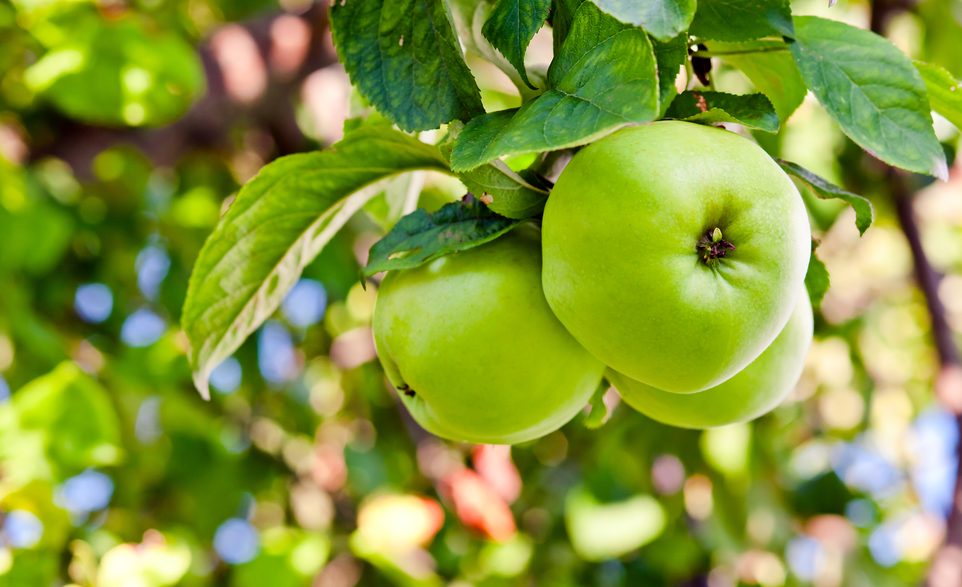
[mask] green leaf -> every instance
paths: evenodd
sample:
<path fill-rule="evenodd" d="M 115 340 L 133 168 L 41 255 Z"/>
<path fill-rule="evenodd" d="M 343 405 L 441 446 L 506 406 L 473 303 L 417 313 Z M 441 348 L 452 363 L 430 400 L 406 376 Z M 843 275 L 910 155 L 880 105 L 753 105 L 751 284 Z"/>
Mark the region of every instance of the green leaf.
<path fill-rule="evenodd" d="M 830 275 L 824 263 L 816 256 L 815 249 L 816 245 L 813 240 L 813 246 L 808 270 L 805 279 L 805 285 L 814 308 L 819 308 L 826 293 L 830 286 Z"/>
<path fill-rule="evenodd" d="M 780 36 L 793 37 L 794 33 L 790 7 L 788 0 L 698 0 L 696 12 L 690 28 L 691 34 L 702 39 L 725 41 L 737 41 L 750 40 L 768 36 Z"/>
<path fill-rule="evenodd" d="M 659 536 L 665 529 L 667 517 L 664 509 L 655 498 L 648 495 L 638 494 L 616 502 L 601 502 L 582 485 L 570 490 L 566 497 L 564 507 L 565 522 L 572 547 L 579 557 L 589 561 L 601 561 L 620 557 L 647 544 Z"/>
<path fill-rule="evenodd" d="M 962 83 L 943 67 L 920 61 L 914 61 L 914 65 L 919 72 L 926 86 L 929 99 L 932 109 L 947 119 L 962 131 Z"/>
<path fill-rule="evenodd" d="M 585 418 L 584 423 L 585 427 L 591 430 L 598 429 L 606 423 L 609 415 L 607 406 L 604 400 L 605 396 L 610 388 L 610 384 L 606 379 L 602 379 L 598 388 L 593 395 L 589 403 L 590 410 Z"/>
<path fill-rule="evenodd" d="M 688 58 L 688 35 L 683 33 L 665 43 L 652 39 L 652 43 L 657 67 L 659 91 L 660 116 L 664 115 L 677 93 L 675 82 L 680 69 L 686 62 Z"/>
<path fill-rule="evenodd" d="M 327 151 L 291 155 L 277 160 L 266 166 L 243 188 L 202 249 L 190 280 L 182 321 L 191 346 L 190 358 L 196 387 L 206 398 L 209 373 L 226 358 L 277 308 L 286 292 L 298 279 L 303 269 L 319 252 L 355 211 L 379 191 L 373 184 L 402 172 L 418 169 L 448 170 L 445 162 L 437 148 L 385 127 L 362 127 L 352 132 Z"/>
<path fill-rule="evenodd" d="M 645 0 L 640 2 L 636 0 L 591 0 L 602 10 L 622 22 L 641 27 L 657 39 L 661 41 L 667 41 L 687 30 L 694 16 L 696 4 L 695 0 Z"/>
<path fill-rule="evenodd" d="M 424 184 L 424 173 L 415 171 L 391 178 L 382 182 L 382 191 L 364 205 L 363 210 L 367 216 L 386 232 L 405 214 L 417 207 Z"/>
<path fill-rule="evenodd" d="M 65 362 L 48 374 L 33 380 L 18 391 L 8 405 L 0 407 L 0 451 L 0 465 L 6 476 L 5 482 L 18 487 L 35 479 L 63 479 L 86 468 L 118 464 L 122 460 L 123 452 L 118 417 L 106 390 L 96 381 L 73 364 Z"/>
<path fill-rule="evenodd" d="M 554 54 L 557 55 L 560 51 L 569 32 L 574 19 L 574 15 L 580 6 L 586 0 L 553 0 L 551 16 L 552 34 Z"/>
<path fill-rule="evenodd" d="M 529 181 L 500 160 L 495 160 L 471 170 L 457 174 L 462 183 L 495 213 L 514 219 L 522 219 L 540 216 L 547 201 L 548 191 Z M 449 135 L 441 145 L 441 153 L 449 159 L 454 142 L 463 130 L 463 124 L 455 120 L 449 127 Z"/>
<path fill-rule="evenodd" d="M 544 23 L 550 10 L 551 0 L 499 0 L 482 29 L 483 36 L 505 56 L 521 77 L 525 84 L 532 88 L 525 69 L 524 58 L 528 44 Z"/>
<path fill-rule="evenodd" d="M 578 9 L 564 45 L 551 64 L 548 73 L 549 91 L 518 109 L 491 113 L 472 119 L 458 137 L 451 158 L 452 170 L 465 171 L 503 156 L 559 149 L 584 144 L 631 123 L 650 121 L 658 115 L 658 94 L 656 66 L 652 48 L 647 35 L 639 29 L 625 25 L 604 14 L 590 2 L 585 2 Z"/>
<path fill-rule="evenodd" d="M 711 42 L 708 46 L 709 51 L 729 53 L 719 56 L 724 62 L 742 71 L 760 92 L 766 95 L 772 102 L 780 121 L 784 124 L 803 101 L 807 92 L 807 87 L 789 51 L 773 51 L 747 52 L 749 48 L 746 44 Z M 730 53 L 734 51 L 746 51 L 745 53 Z"/>
<path fill-rule="evenodd" d="M 458 175 L 464 185 L 494 212 L 507 218 L 518 219 L 532 218 L 540 215 L 547 201 L 548 192 L 530 183 L 500 160 L 494 161 Z"/>
<path fill-rule="evenodd" d="M 73 217 L 61 207 L 33 194 L 27 176 L 21 168 L 9 163 L 0 154 L 0 233 L 3 237 L 3 253 L 0 257 L 0 275 L 7 272 L 24 270 L 34 275 L 42 275 L 52 270 L 60 261 L 70 245 L 74 229 Z M 19 202 L 17 206 L 5 207 L 2 202 Z M 39 240 L 36 235 L 44 235 Z"/>
<path fill-rule="evenodd" d="M 483 111 L 478 87 L 463 58 L 459 44 L 443 0 L 350 0 L 334 2 L 331 8 L 332 29 L 335 45 L 353 84 L 372 105 L 406 131 L 433 129 L 454 119 L 469 119 Z"/>
<path fill-rule="evenodd" d="M 182 115 L 204 88 L 204 76 L 202 66 L 194 49 L 178 35 L 150 27 L 131 16 L 114 21 L 107 21 L 92 17 L 81 19 L 62 43 L 52 48 L 25 72 L 25 79 L 28 86 L 70 117 L 96 124 L 137 126 L 167 124 Z"/>
<path fill-rule="evenodd" d="M 935 135 L 924 83 L 909 59 L 886 39 L 874 33 L 835 21 L 809 16 L 795 18 L 796 40 L 789 46 L 805 82 L 829 113 L 840 125 L 844 133 L 868 152 L 890 165 L 943 178 L 947 177 L 947 167 L 943 151 Z"/>
<path fill-rule="evenodd" d="M 856 214 L 856 225 L 861 235 L 871 226 L 874 216 L 873 206 L 870 201 L 864 197 L 847 191 L 799 165 L 795 163 L 779 159 L 778 163 L 786 172 L 800 179 L 813 188 L 813 192 L 819 199 L 840 199 L 851 205 Z"/>
<path fill-rule="evenodd" d="M 517 226 L 521 221 L 507 218 L 494 213 L 476 198 L 467 195 L 463 200 L 447 204 L 431 215 L 421 208 L 402 218 L 389 233 L 371 248 L 367 267 L 362 272 L 365 279 L 381 271 L 408 269 L 416 267 L 447 254 L 472 248 L 493 240 Z"/>
<path fill-rule="evenodd" d="M 676 97 L 666 113 L 666 117 L 710 124 L 726 122 L 742 124 L 747 127 L 769 132 L 777 132 L 779 125 L 779 119 L 769 99 L 762 94 L 737 95 L 711 91 L 686 91 Z"/>
<path fill-rule="evenodd" d="M 310 584 L 312 579 L 329 558 L 331 549 L 330 539 L 326 534 L 281 526 L 277 526 L 263 532 L 261 536 L 261 547 L 257 556 L 253 560 L 237 565 L 231 574 L 231 587 L 262 587 L 266 585 L 273 587 L 296 587 Z"/>

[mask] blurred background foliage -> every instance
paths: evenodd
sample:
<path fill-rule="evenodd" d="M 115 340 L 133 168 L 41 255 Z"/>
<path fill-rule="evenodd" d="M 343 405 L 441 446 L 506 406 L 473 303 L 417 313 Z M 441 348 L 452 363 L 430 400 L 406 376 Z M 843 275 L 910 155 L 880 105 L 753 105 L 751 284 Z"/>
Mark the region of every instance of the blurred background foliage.
<path fill-rule="evenodd" d="M 270 321 L 212 375 L 214 398 L 204 403 L 192 388 L 179 317 L 193 260 L 230 197 L 263 163 L 286 153 L 328 145 L 339 138 L 345 120 L 365 112 L 334 56 L 326 24 L 326 3 L 297 0 L 1 0 L 0 22 L 0 586 L 324 585 L 479 585 L 760 585 L 877 586 L 918 584 L 943 537 L 956 469 L 957 422 L 935 402 L 935 385 L 960 385 L 958 371 L 939 371 L 924 300 L 912 281 L 912 257 L 892 209 L 892 188 L 881 168 L 844 137 L 814 100 L 807 100 L 777 136 L 757 136 L 764 147 L 874 200 L 879 219 L 860 239 L 847 210 L 808 198 L 832 286 L 817 315 L 816 338 L 796 392 L 786 404 L 759 421 L 703 432 L 665 428 L 605 397 L 611 415 L 601 429 L 588 429 L 583 416 L 543 439 L 513 448 L 457 445 L 431 438 L 405 416 L 377 366 L 369 326 L 376 287 L 361 288 L 357 273 L 369 247 L 401 214 L 409 191 L 421 189 L 421 206 L 434 207 L 463 193 L 458 182 L 423 173 L 398 180 L 326 248 Z M 962 167 L 955 163 L 950 183 L 913 184 L 924 249 L 944 277 L 938 290 L 955 334 L 962 333 Z M 962 74 L 962 5 L 956 0 L 925 0 L 887 24 L 890 36 L 905 52 Z M 507 80 L 489 64 L 472 60 L 489 110 L 518 103 Z M 847 0 L 830 9 L 820 0 L 794 2 L 794 10 L 868 26 L 869 5 Z M 744 91 L 752 87 L 743 75 L 716 62 L 715 83 L 721 90 Z M 550 60 L 551 38 L 542 31 L 527 55 L 533 68 Z M 960 139 L 952 126 L 935 121 L 951 161 Z"/>

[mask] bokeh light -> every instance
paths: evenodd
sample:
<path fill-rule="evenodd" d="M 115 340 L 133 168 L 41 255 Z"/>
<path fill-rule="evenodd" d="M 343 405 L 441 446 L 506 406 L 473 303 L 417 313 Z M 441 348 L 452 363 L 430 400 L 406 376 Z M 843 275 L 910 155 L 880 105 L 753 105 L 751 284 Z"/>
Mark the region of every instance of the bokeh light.
<path fill-rule="evenodd" d="M 170 265 L 170 260 L 165 250 L 157 246 L 150 246 L 143 249 L 137 256 L 136 263 L 137 280 L 139 289 L 147 299 L 152 300 L 156 298 L 161 284 L 168 273 Z"/>
<path fill-rule="evenodd" d="M 74 307 L 77 313 L 85 322 L 98 323 L 105 321 L 110 315 L 113 307 L 113 294 L 107 285 L 100 283 L 90 283 L 81 285 L 77 288 L 74 300 Z"/>
<path fill-rule="evenodd" d="M 210 382 L 212 387 L 218 392 L 222 394 L 230 394 L 237 390 L 241 383 L 243 374 L 240 362 L 235 357 L 228 357 L 213 370 L 210 376 Z"/>
<path fill-rule="evenodd" d="M 288 322 L 295 327 L 304 328 L 315 324 L 323 318 L 327 305 L 327 293 L 323 285 L 316 280 L 301 278 L 285 297 L 282 303 L 282 311 Z"/>
<path fill-rule="evenodd" d="M 32 548 L 39 543 L 44 533 L 44 524 L 34 513 L 23 510 L 14 510 L 6 513 L 3 519 L 2 531 L 7 543 L 15 548 L 27 549 Z"/>
<path fill-rule="evenodd" d="M 166 329 L 166 323 L 158 314 L 149 309 L 141 308 L 130 314 L 124 322 L 121 331 L 121 339 L 131 347 L 144 347 L 149 346 L 158 340 L 164 333 Z"/>
<path fill-rule="evenodd" d="M 58 492 L 58 502 L 75 516 L 83 516 L 91 512 L 107 508 L 114 491 L 113 480 L 105 474 L 98 471 L 89 470 L 83 472 L 68 479 L 62 484 Z"/>
<path fill-rule="evenodd" d="M 246 520 L 234 518 L 226 521 L 219 526 L 214 536 L 214 547 L 220 557 L 226 562 L 233 564 L 241 564 L 252 560 L 257 554 L 259 550 L 260 540 L 256 529 Z"/>
<path fill-rule="evenodd" d="M 276 321 L 267 321 L 260 330 L 258 337 L 258 364 L 262 375 L 267 382 L 274 384 L 282 384 L 295 378 L 299 370 L 292 337 L 289 331 L 280 323 Z"/>

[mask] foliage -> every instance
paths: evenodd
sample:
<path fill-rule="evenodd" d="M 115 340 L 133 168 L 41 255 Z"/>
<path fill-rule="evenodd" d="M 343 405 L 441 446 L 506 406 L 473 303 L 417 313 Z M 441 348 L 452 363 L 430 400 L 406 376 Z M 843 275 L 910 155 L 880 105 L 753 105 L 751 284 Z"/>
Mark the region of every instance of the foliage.
<path fill-rule="evenodd" d="M 937 372 L 924 302 L 911 288 L 912 266 L 893 213 L 892 174 L 881 171 L 877 159 L 915 173 L 945 176 L 958 145 L 962 29 L 952 0 L 921 0 L 894 42 L 851 23 L 868 23 L 864 3 L 762 0 L 583 1 L 429 0 L 334 2 L 330 15 L 334 45 L 355 89 L 339 86 L 328 54 L 322 85 L 346 102 L 333 131 L 313 118 L 308 71 L 284 70 L 281 51 L 257 53 L 258 45 L 294 40 L 276 14 L 293 6 L 264 0 L 97 3 L 81 0 L 11 0 L 0 4 L 0 585 L 441 585 L 551 585 L 732 584 L 906 585 L 919 583 L 943 531 L 954 476 L 955 418 L 932 404 Z M 701 432 L 664 427 L 619 405 L 615 394 L 599 390 L 588 413 L 554 434 L 514 448 L 444 444 L 415 428 L 385 385 L 372 346 L 369 326 L 376 285 L 357 278 L 408 261 L 391 254 L 416 247 L 424 260 L 492 238 L 521 221 L 537 222 L 564 154 L 622 127 L 668 117 L 729 126 L 753 137 L 799 181 L 820 242 L 806 281 L 816 306 L 816 340 L 794 399 L 754 423 Z M 925 248 L 946 277 L 940 290 L 957 338 L 962 318 L 962 219 L 954 184 L 933 183 L 918 198 Z M 248 82 L 265 79 L 257 104 L 235 97 L 207 101 L 233 89 L 208 68 L 226 66 L 217 42 L 228 42 Z M 313 140 L 290 156 L 272 113 L 293 111 L 290 122 Z M 458 200 L 473 192 L 472 217 L 439 234 L 438 220 L 465 213 Z M 324 2 L 293 19 L 326 27 Z M 695 79 L 693 59 L 710 64 L 706 84 Z M 192 392 L 210 384 L 210 403 Z M 240 60 L 249 45 L 257 59 Z"/>

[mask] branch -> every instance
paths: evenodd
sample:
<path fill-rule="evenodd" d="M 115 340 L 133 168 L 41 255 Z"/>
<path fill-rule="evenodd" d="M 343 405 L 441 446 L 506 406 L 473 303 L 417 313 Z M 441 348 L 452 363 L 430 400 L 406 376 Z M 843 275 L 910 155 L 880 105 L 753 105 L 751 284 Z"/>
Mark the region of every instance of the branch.
<path fill-rule="evenodd" d="M 922 247 L 920 232 L 913 210 L 913 193 L 905 173 L 886 165 L 885 170 L 899 223 L 909 245 L 913 260 L 915 279 L 923 295 L 931 321 L 932 335 L 939 361 L 940 371 L 936 379 L 935 391 L 940 400 L 956 414 L 956 427 L 962 440 L 962 360 L 938 292 L 941 276 L 932 266 Z M 962 441 L 956 445 L 956 471 L 951 508 L 948 514 L 944 541 L 933 559 L 926 581 L 927 587 L 956 587 L 962 574 Z M 914 10 L 915 0 L 875 0 L 871 4 L 870 27 L 873 32 L 882 35 L 891 19 L 901 12 Z"/>
<path fill-rule="evenodd" d="M 938 288 L 941 277 L 932 266 L 923 250 L 918 226 L 913 212 L 912 197 L 904 174 L 889 168 L 888 173 L 897 216 L 910 248 L 914 264 L 915 279 L 924 296 L 931 321 L 932 334 L 939 361 L 940 371 L 936 385 L 936 393 L 944 404 L 955 412 L 958 430 L 962 433 L 962 405 L 959 397 L 962 392 L 958 379 L 962 364 L 952 330 L 946 319 L 945 309 L 938 295 Z M 932 563 L 927 583 L 931 587 L 945 587 L 957 585 L 958 577 L 962 575 L 962 502 L 962 449 L 956 447 L 957 467 L 951 508 L 947 519 L 945 540 Z"/>
<path fill-rule="evenodd" d="M 946 367 L 962 365 L 958 348 L 954 340 L 954 335 L 946 317 L 946 310 L 938 295 L 938 288 L 942 277 L 932 266 L 922 247 L 920 232 L 914 215 L 912 195 L 906 186 L 906 181 L 903 174 L 890 169 L 888 174 L 892 183 L 892 189 L 895 208 L 901 228 L 908 242 L 913 259 L 915 279 L 924 296 L 926 305 L 931 321 L 933 339 L 941 366 Z"/>
<path fill-rule="evenodd" d="M 957 427 L 962 435 L 962 392 L 959 378 L 962 371 L 962 360 L 938 292 L 941 275 L 933 268 L 922 247 L 919 228 L 913 210 L 913 197 L 904 173 L 889 168 L 887 174 L 889 178 L 896 214 L 911 251 L 916 282 L 923 294 L 931 321 L 932 335 L 938 357 L 940 370 L 936 384 L 936 393 L 942 403 L 956 414 Z M 951 508 L 948 514 L 945 539 L 932 564 L 927 582 L 930 587 L 945 587 L 957 585 L 962 572 L 962 450 L 956 446 L 957 466 Z"/>

